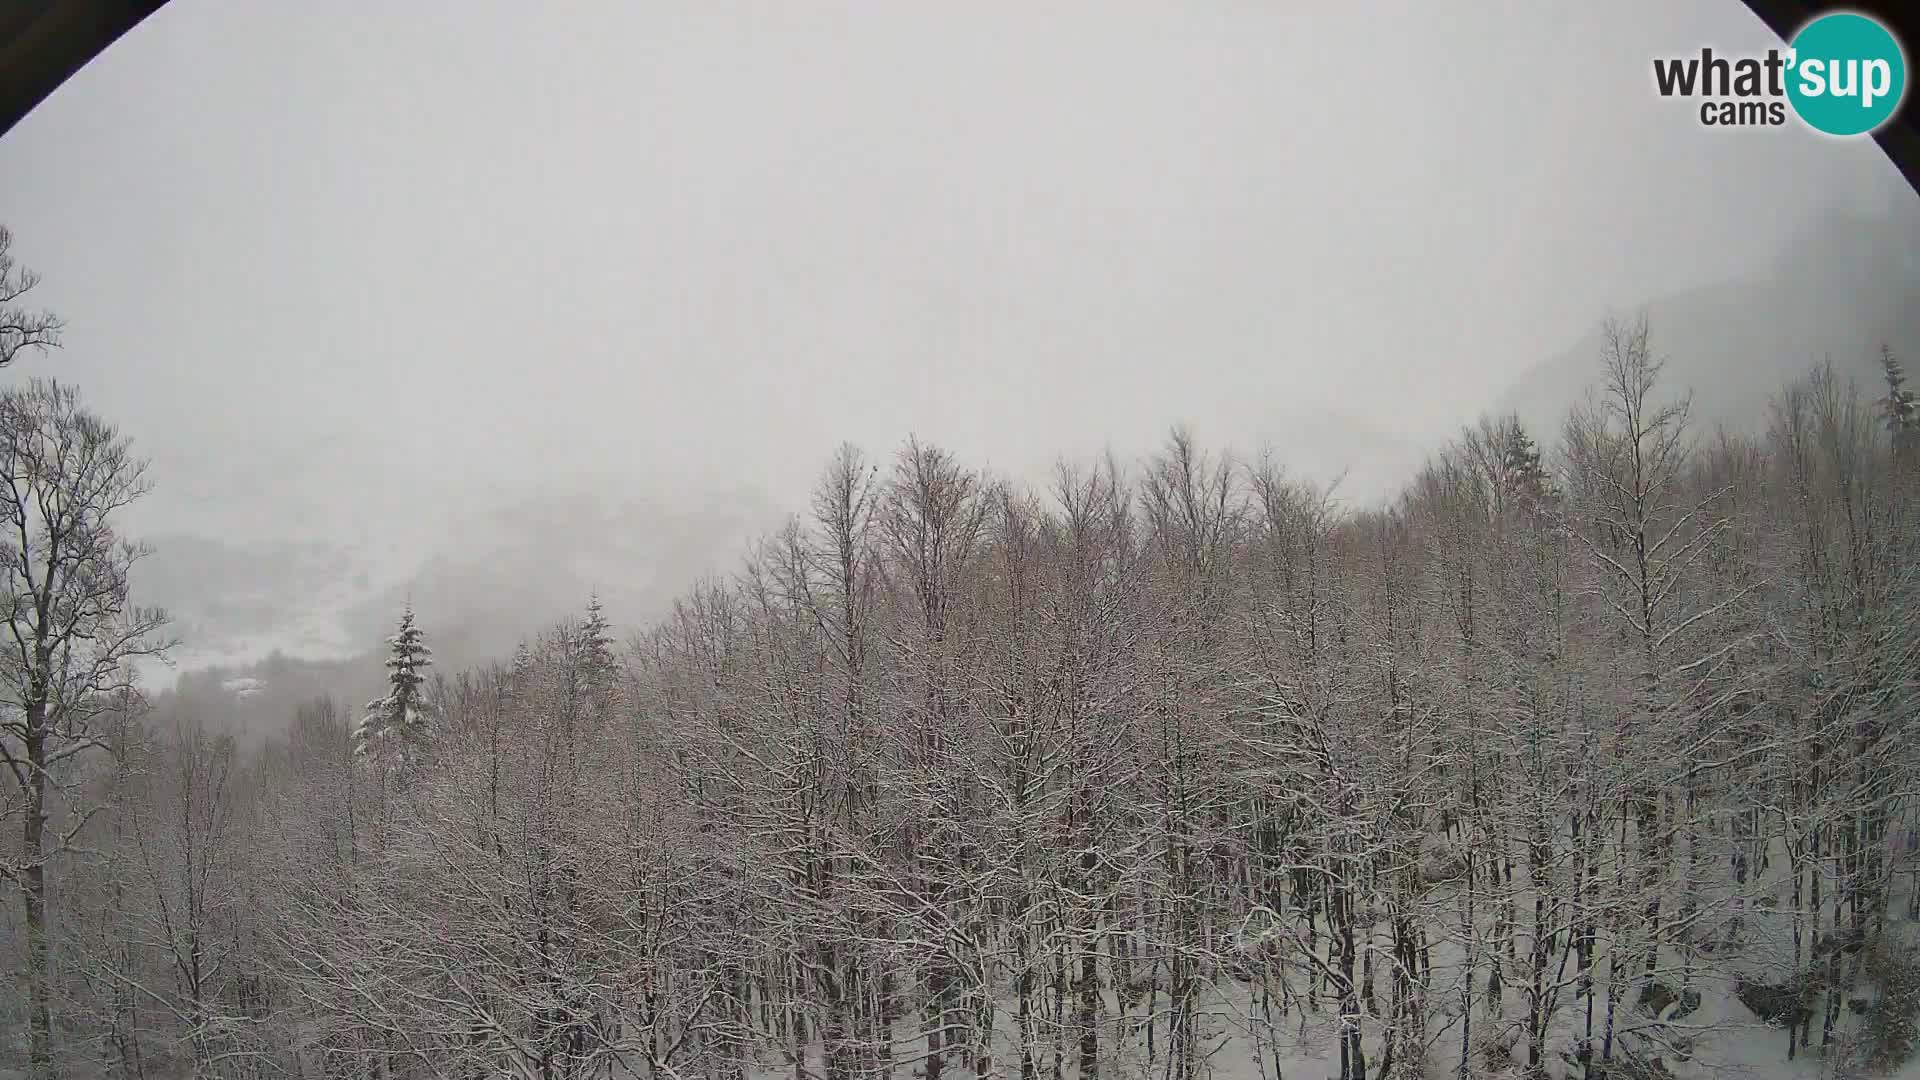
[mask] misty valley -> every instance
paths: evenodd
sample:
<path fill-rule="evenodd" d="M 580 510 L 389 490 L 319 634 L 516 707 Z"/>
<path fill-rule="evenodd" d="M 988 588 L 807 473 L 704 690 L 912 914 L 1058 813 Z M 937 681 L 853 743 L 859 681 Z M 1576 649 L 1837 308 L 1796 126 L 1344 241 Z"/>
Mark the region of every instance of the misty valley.
<path fill-rule="evenodd" d="M 877 459 L 843 446 L 787 524 L 680 594 L 661 618 L 619 635 L 599 598 L 496 658 L 436 664 L 434 608 L 408 601 L 379 657 L 379 696 L 362 705 L 343 667 L 296 685 L 291 661 L 154 692 L 134 668 L 177 647 L 165 612 L 132 601 L 148 553 L 116 527 L 149 487 L 146 461 L 69 385 L 37 375 L 0 391 L 11 631 L 5 646 L 5 921 L 0 1064 L 8 1076 L 839 1080 L 1558 1077 L 1875 1076 L 1911 1069 L 1920 1035 L 1920 745 L 1920 408 L 1894 351 L 1814 367 L 1782 385 L 1744 430 L 1702 421 L 1665 369 L 1657 325 L 1612 320 L 1586 360 L 1600 389 L 1544 426 L 1509 412 L 1465 429 L 1389 501 L 1356 504 L 1274 456 L 1211 450 L 1182 428 L 1145 458 L 1087 457 L 1025 485 L 916 439 Z M 8 360 L 37 365 L 61 325 L 20 300 L 33 281 L 8 261 Z"/>
<path fill-rule="evenodd" d="M 602 3 L 9 0 L 0 13 L 0 1080 L 1920 1080 L 1920 150 L 1903 5 L 1644 0 L 1632 3 Z"/>

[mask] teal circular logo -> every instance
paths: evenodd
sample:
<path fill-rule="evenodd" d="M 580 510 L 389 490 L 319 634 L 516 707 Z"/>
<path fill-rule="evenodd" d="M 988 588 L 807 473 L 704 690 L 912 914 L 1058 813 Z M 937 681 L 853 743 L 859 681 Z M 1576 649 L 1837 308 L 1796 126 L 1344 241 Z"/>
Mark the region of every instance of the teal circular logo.
<path fill-rule="evenodd" d="M 1851 136 L 1871 132 L 1891 117 L 1901 102 L 1905 87 L 1905 59 L 1899 44 L 1888 30 L 1874 19 L 1848 11 L 1819 17 L 1805 25 L 1792 40 L 1787 95 L 1798 116 L 1816 130 L 1835 136 Z"/>

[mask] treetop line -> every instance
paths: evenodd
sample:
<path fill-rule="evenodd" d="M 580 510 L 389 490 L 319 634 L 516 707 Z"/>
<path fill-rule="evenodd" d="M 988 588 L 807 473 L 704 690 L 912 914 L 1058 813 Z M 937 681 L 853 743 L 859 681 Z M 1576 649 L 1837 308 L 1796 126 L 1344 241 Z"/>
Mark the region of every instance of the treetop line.
<path fill-rule="evenodd" d="M 4 875 L 20 896 L 0 948 L 23 976 L 0 994 L 0 1066 L 52 1076 L 680 1078 L 1198 1080 L 1203 1076 L 1681 1078 L 1794 1068 L 1804 1054 L 1861 1075 L 1898 1068 L 1920 1032 L 1916 690 L 1920 688 L 1920 411 L 1898 358 L 1883 349 L 1871 392 L 1824 366 L 1780 390 L 1761 436 L 1699 429 L 1686 395 L 1669 393 L 1646 324 L 1611 322 L 1602 340 L 1599 393 L 1547 440 L 1512 417 L 1483 420 L 1433 456 L 1390 505 L 1353 509 L 1272 461 L 1210 453 L 1183 431 L 1139 464 L 1063 465 L 1042 491 L 998 480 L 916 440 L 882 463 L 845 446 L 828 462 L 806 511 L 620 646 L 597 599 L 502 662 L 446 672 L 409 604 L 386 643 L 385 692 L 351 719 L 328 697 L 301 707 L 284 734 L 246 746 L 180 701 L 144 701 L 130 665 L 168 649 L 166 616 L 130 600 L 140 557 L 114 522 L 148 487 L 145 461 L 67 385 L 36 379 L 0 390 L 8 633 L 3 644 Z M 60 320 L 25 303 L 33 282 L 0 229 L 0 364 L 41 357 L 59 344 Z"/>

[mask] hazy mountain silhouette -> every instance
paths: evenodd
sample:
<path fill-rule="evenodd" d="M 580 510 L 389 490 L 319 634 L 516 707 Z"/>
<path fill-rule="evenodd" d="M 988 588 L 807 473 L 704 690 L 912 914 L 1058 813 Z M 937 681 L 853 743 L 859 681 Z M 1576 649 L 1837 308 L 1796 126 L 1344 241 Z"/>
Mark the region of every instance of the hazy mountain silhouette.
<path fill-rule="evenodd" d="M 258 731 L 283 727 L 297 704 L 320 694 L 334 694 L 352 715 L 382 687 L 381 648 L 403 604 L 412 601 L 444 671 L 454 671 L 509 654 L 518 642 L 580 609 L 595 592 L 624 632 L 650 624 L 702 574 L 731 572 L 747 546 L 803 504 L 776 505 L 764 496 L 728 492 L 697 500 L 624 497 L 581 491 L 537 496 L 451 521 L 441 541 L 410 569 L 377 568 L 362 553 L 322 543 L 245 546 L 193 534 L 154 537 L 155 553 L 139 573 L 140 599 L 172 608 L 183 644 L 178 687 L 159 698 L 193 706 L 217 726 Z M 1776 264 L 1753 276 L 1658 298 L 1621 316 L 1647 315 L 1669 390 L 1692 389 L 1700 423 L 1755 428 L 1765 423 L 1767 400 L 1786 383 L 1827 359 L 1878 393 L 1878 347 L 1883 343 L 1920 364 L 1920 217 L 1864 216 L 1829 211 L 1787 236 Z M 1344 495 L 1364 503 L 1394 490 L 1430 448 L 1349 415 L 1291 417 L 1276 444 L 1290 470 L 1324 479 L 1345 472 Z M 1524 373 L 1490 409 L 1516 412 L 1550 444 L 1568 410 L 1598 379 L 1602 335 L 1598 322 L 1585 337 Z M 1333 455 L 1332 446 L 1352 447 L 1355 428 L 1368 432 L 1364 452 Z"/>
<path fill-rule="evenodd" d="M 1884 343 L 1897 353 L 1920 361 L 1920 222 L 1912 217 L 1868 217 L 1829 211 L 1790 235 L 1775 266 L 1751 279 L 1721 283 L 1653 300 L 1638 310 L 1616 313 L 1625 318 L 1646 314 L 1654 352 L 1669 362 L 1662 378 L 1670 390 L 1691 389 L 1700 423 L 1752 429 L 1765 423 L 1767 402 L 1784 384 L 1830 358 L 1837 369 L 1860 378 L 1870 393 L 1877 393 L 1879 347 Z M 1557 434 L 1566 411 L 1598 379 L 1602 329 L 1598 323 L 1580 342 L 1527 371 L 1496 404 L 1499 412 L 1514 411 L 1549 442 Z"/>
<path fill-rule="evenodd" d="M 152 695 L 157 705 L 190 704 L 201 718 L 218 729 L 262 733 L 285 728 L 298 704 L 328 694 L 353 716 L 382 688 L 385 641 L 405 603 L 412 602 L 441 669 L 451 673 L 510 654 L 517 643 L 582 610 L 596 592 L 621 634 L 660 618 L 688 584 L 705 574 L 731 572 L 752 540 L 777 525 L 781 515 L 762 497 L 728 492 L 692 504 L 583 494 L 540 496 L 450 522 L 444 541 L 410 573 L 375 582 L 347 551 L 318 545 L 237 546 L 201 537 L 161 537 L 141 579 L 142 601 L 169 606 L 182 644 L 177 685 Z"/>

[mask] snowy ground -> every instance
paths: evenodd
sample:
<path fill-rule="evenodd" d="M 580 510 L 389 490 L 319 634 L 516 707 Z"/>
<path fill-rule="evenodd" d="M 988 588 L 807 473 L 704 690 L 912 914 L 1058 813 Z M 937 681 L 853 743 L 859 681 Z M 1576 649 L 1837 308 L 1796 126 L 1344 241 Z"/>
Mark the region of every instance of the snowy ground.
<path fill-rule="evenodd" d="M 1788 1032 L 1758 1019 L 1734 994 L 1734 978 L 1772 980 L 1791 966 L 1791 919 L 1783 913 L 1744 906 L 1743 945 L 1736 957 L 1722 959 L 1696 952 L 1694 982 L 1703 997 L 1699 1008 L 1682 1020 L 1660 1024 L 1644 1010 L 1623 1000 L 1616 1016 L 1622 1028 L 1633 1031 L 1619 1041 L 1642 1058 L 1656 1057 L 1674 1080 L 1751 1077 L 1767 1080 L 1819 1080 L 1874 1076 L 1857 1064 L 1864 1018 L 1849 1003 L 1836 1022 L 1833 1045 L 1822 1046 L 1822 1021 L 1816 1014 L 1810 1034 L 1815 1045 L 1787 1061 Z M 1333 1007 L 1324 998 L 1314 1014 L 1291 1013 L 1278 1025 L 1261 1020 L 1257 988 L 1224 979 L 1204 1003 L 1199 1076 L 1215 1080 L 1320 1080 L 1340 1075 Z M 1122 1017 L 1116 999 L 1108 993 L 1102 1040 L 1102 1080 L 1166 1080 L 1165 1019 L 1158 1020 L 1156 1054 L 1147 1050 L 1143 1006 Z M 1437 991 L 1429 999 L 1429 1040 L 1425 1076 L 1457 1077 L 1461 1056 L 1458 993 Z M 1546 1071 L 1554 1078 L 1578 1077 L 1578 1066 L 1560 1055 L 1583 1026 L 1584 1013 L 1569 993 L 1550 1030 Z M 1522 1077 L 1524 1005 L 1511 985 L 1506 996 L 1504 1041 L 1516 1048 L 1512 1066 L 1491 1067 L 1476 1055 L 1472 1075 Z M 1018 1045 L 1011 1002 L 1002 1001 L 995 1050 L 995 1075 L 1018 1077 Z M 925 1047 L 914 1021 L 896 1027 L 894 1076 L 902 1080 L 925 1074 L 915 1062 Z M 1904 875 L 1896 880 L 1887 930 L 1894 939 L 1920 943 L 1920 927 L 1900 920 L 1913 879 Z M 1450 984 L 1462 954 L 1448 933 L 1435 933 L 1433 965 L 1435 986 Z M 1377 1075 L 1381 1053 L 1379 1020 L 1367 1019 L 1369 1075 Z M 755 1080 L 796 1080 L 792 1062 L 770 1058 Z M 1683 958 L 1669 948 L 1661 953 L 1662 981 L 1677 981 Z M 969 1066 L 956 1054 L 947 1055 L 946 1080 L 976 1080 Z M 810 1046 L 801 1079 L 824 1077 L 819 1045 Z M 1035 1076 L 1048 1080 L 1054 1076 L 1053 1050 L 1042 1046 Z M 1066 1049 L 1059 1075 L 1078 1080 L 1077 1051 Z M 1847 998 L 1871 1001 L 1878 991 L 1864 976 Z M 1778 884 L 1786 863 L 1777 857 L 1758 891 Z M 1920 1056 L 1892 1075 L 1899 1080 L 1920 1080 Z M 1478 1044 L 1491 1023 L 1478 1010 L 1474 1018 Z M 1701 905 L 1731 902 L 1708 891 Z M 1602 952 L 1595 969 L 1607 964 Z"/>

